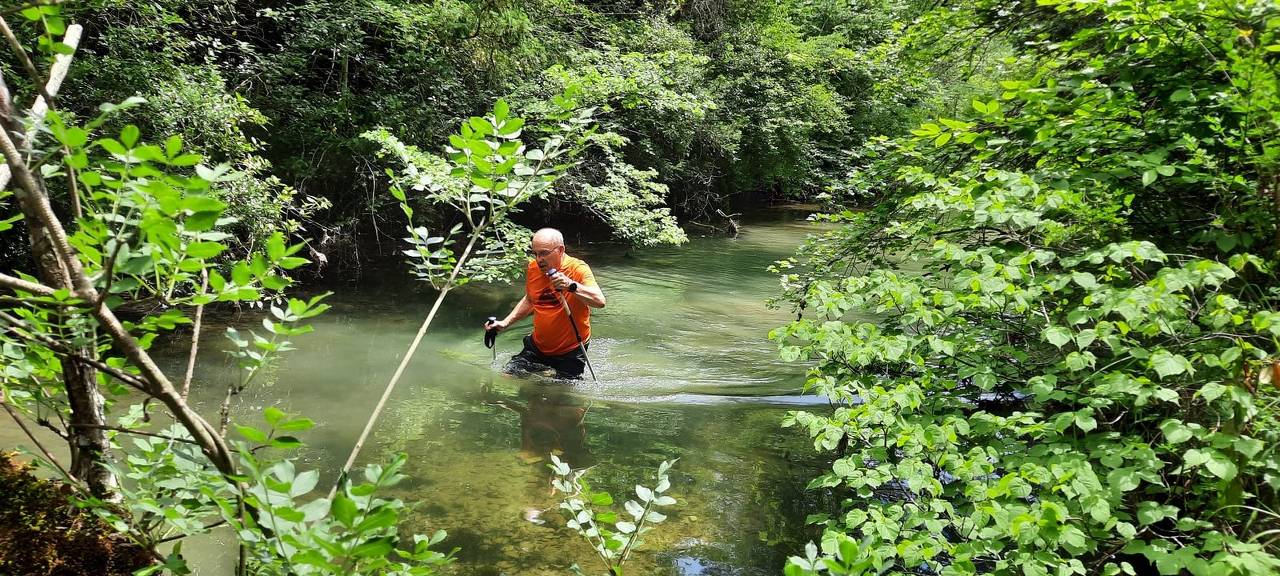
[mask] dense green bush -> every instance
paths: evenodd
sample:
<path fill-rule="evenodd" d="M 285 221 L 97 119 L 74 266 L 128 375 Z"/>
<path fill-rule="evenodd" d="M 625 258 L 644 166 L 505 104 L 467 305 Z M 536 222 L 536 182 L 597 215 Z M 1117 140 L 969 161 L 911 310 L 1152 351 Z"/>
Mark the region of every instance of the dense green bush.
<path fill-rule="evenodd" d="M 842 227 L 807 244 L 798 257 L 779 263 L 786 294 L 802 318 L 775 333 L 785 358 L 813 361 L 808 387 L 833 399 L 834 411 L 793 413 L 786 424 L 803 428 L 834 463 L 811 487 L 832 491 L 844 505 L 810 520 L 826 527 L 822 545 L 791 561 L 787 573 L 1100 574 L 1260 574 L 1280 572 L 1280 555 L 1271 536 L 1280 525 L 1277 496 L 1280 321 L 1280 195 L 1280 124 L 1276 69 L 1280 12 L 1274 3 L 1043 0 L 1032 6 L 989 2 L 945 7 L 920 22 L 908 48 L 921 51 L 963 37 L 952 49 L 971 54 L 988 41 L 1010 54 L 998 93 L 972 101 L 970 111 L 924 123 L 906 137 L 882 141 L 867 151 L 879 160 L 854 178 L 854 188 L 880 203 L 867 212 L 842 211 L 830 217 Z"/>

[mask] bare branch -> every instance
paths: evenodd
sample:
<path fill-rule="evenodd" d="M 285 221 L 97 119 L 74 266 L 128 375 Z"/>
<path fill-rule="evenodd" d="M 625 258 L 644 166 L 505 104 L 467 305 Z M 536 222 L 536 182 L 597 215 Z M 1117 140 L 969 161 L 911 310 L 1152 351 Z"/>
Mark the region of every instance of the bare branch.
<path fill-rule="evenodd" d="M 0 273 L 0 285 L 15 290 L 19 290 L 42 296 L 52 297 L 56 291 L 52 288 L 42 284 L 25 280 L 2 273 Z"/>
<path fill-rule="evenodd" d="M 181 398 L 186 400 L 188 397 L 195 367 L 196 360 L 199 348 L 199 341 L 202 325 L 202 320 L 204 304 L 201 304 L 196 307 L 193 329 L 186 373 L 183 382 L 180 392 Z M 202 274 L 201 294 L 207 290 L 208 275 L 206 270 Z"/>
<path fill-rule="evenodd" d="M 38 440 L 11 406 L 4 399 L 0 398 L 0 404 L 27 436 L 50 462 L 62 473 L 63 477 L 74 483 L 80 482 L 66 470 L 57 460 L 47 448 Z"/>
<path fill-rule="evenodd" d="M 115 426 L 89 425 L 80 424 L 73 427 L 99 429 L 158 438 L 177 442 L 200 445 L 193 440 L 186 438 L 182 438 L 168 435 L 121 427 Z"/>

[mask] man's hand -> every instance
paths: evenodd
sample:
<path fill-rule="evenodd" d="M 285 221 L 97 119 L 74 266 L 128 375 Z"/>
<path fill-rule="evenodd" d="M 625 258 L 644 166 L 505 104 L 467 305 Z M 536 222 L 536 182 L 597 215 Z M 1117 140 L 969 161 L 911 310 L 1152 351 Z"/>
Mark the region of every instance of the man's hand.
<path fill-rule="evenodd" d="M 508 326 L 509 322 L 505 320 L 496 320 L 492 321 L 486 321 L 484 324 L 484 328 L 486 331 L 492 329 L 496 330 L 499 332 L 504 331 Z"/>
<path fill-rule="evenodd" d="M 575 282 L 562 272 L 557 271 L 548 277 L 554 289 L 562 291 L 568 290 L 569 286 Z"/>

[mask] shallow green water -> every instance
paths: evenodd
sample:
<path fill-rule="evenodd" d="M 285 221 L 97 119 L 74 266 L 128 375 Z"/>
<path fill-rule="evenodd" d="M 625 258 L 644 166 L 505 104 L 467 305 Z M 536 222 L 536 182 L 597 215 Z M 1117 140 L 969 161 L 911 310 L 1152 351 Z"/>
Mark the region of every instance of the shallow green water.
<path fill-rule="evenodd" d="M 629 255 L 607 246 L 569 247 L 591 264 L 610 302 L 593 315 L 593 340 L 589 354 L 600 381 L 572 385 L 511 379 L 495 372 L 518 349 L 529 322 L 500 336 L 497 363 L 482 345 L 480 325 L 488 315 L 503 316 L 519 296 L 519 287 L 469 286 L 449 296 L 360 458 L 362 465 L 401 450 L 409 454 L 408 479 L 395 494 L 416 506 L 408 519 L 414 532 L 449 531 L 446 547 L 461 546 L 452 574 L 564 574 L 575 561 L 592 573 L 600 570 L 592 551 L 562 525 L 542 457 L 554 449 L 576 467 L 596 465 L 587 478 L 622 499 L 640 479 L 650 485 L 658 462 L 677 457 L 670 493 L 680 501 L 629 564 L 628 574 L 773 574 L 814 535 L 803 528 L 804 515 L 814 511 L 802 486 L 816 471 L 802 436 L 777 425 L 785 411 L 814 400 L 798 396 L 804 368 L 782 363 L 766 333 L 789 320 L 790 314 L 765 307 L 778 282 L 764 267 L 792 252 L 810 229 L 799 212 L 775 212 L 765 220 L 746 226 L 738 238 L 695 239 L 681 248 L 638 250 Z M 315 332 L 296 339 L 297 350 L 241 399 L 234 412 L 236 422 L 254 421 L 268 404 L 311 417 L 321 424 L 307 435 L 306 461 L 326 471 L 327 481 L 340 466 L 431 303 L 434 294 L 397 279 L 379 283 L 366 278 L 358 286 L 338 287 L 329 301 L 334 308 L 315 322 Z M 223 323 L 208 326 L 192 399 L 202 412 L 213 414 L 233 370 L 221 357 Z M 231 556 L 217 538 L 198 546 L 196 566 Z M 161 351 L 175 374 L 186 343 Z M 545 526 L 526 521 L 529 510 L 547 509 Z"/>

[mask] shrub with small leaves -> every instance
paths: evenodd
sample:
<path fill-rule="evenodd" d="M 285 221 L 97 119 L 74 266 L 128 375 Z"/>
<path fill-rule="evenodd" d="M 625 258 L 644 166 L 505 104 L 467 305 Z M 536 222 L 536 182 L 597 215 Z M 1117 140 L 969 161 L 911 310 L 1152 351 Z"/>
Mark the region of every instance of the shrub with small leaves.
<path fill-rule="evenodd" d="M 632 551 L 643 543 L 642 535 L 652 530 L 650 525 L 661 523 L 668 518 L 657 509 L 676 504 L 676 499 L 665 494 L 671 486 L 668 473 L 675 460 L 662 462 L 659 466 L 654 487 L 635 485 L 636 500 L 628 500 L 624 503 L 625 517 L 608 508 L 599 512 L 597 507 L 612 507 L 615 501 L 609 493 L 592 491 L 584 478 L 588 469 L 573 469 L 553 454 L 548 466 L 556 476 L 552 483 L 555 489 L 566 496 L 559 506 L 567 519 L 566 526 L 581 535 L 592 547 L 610 575 L 619 576 Z M 574 570 L 581 573 L 575 563 Z"/>

